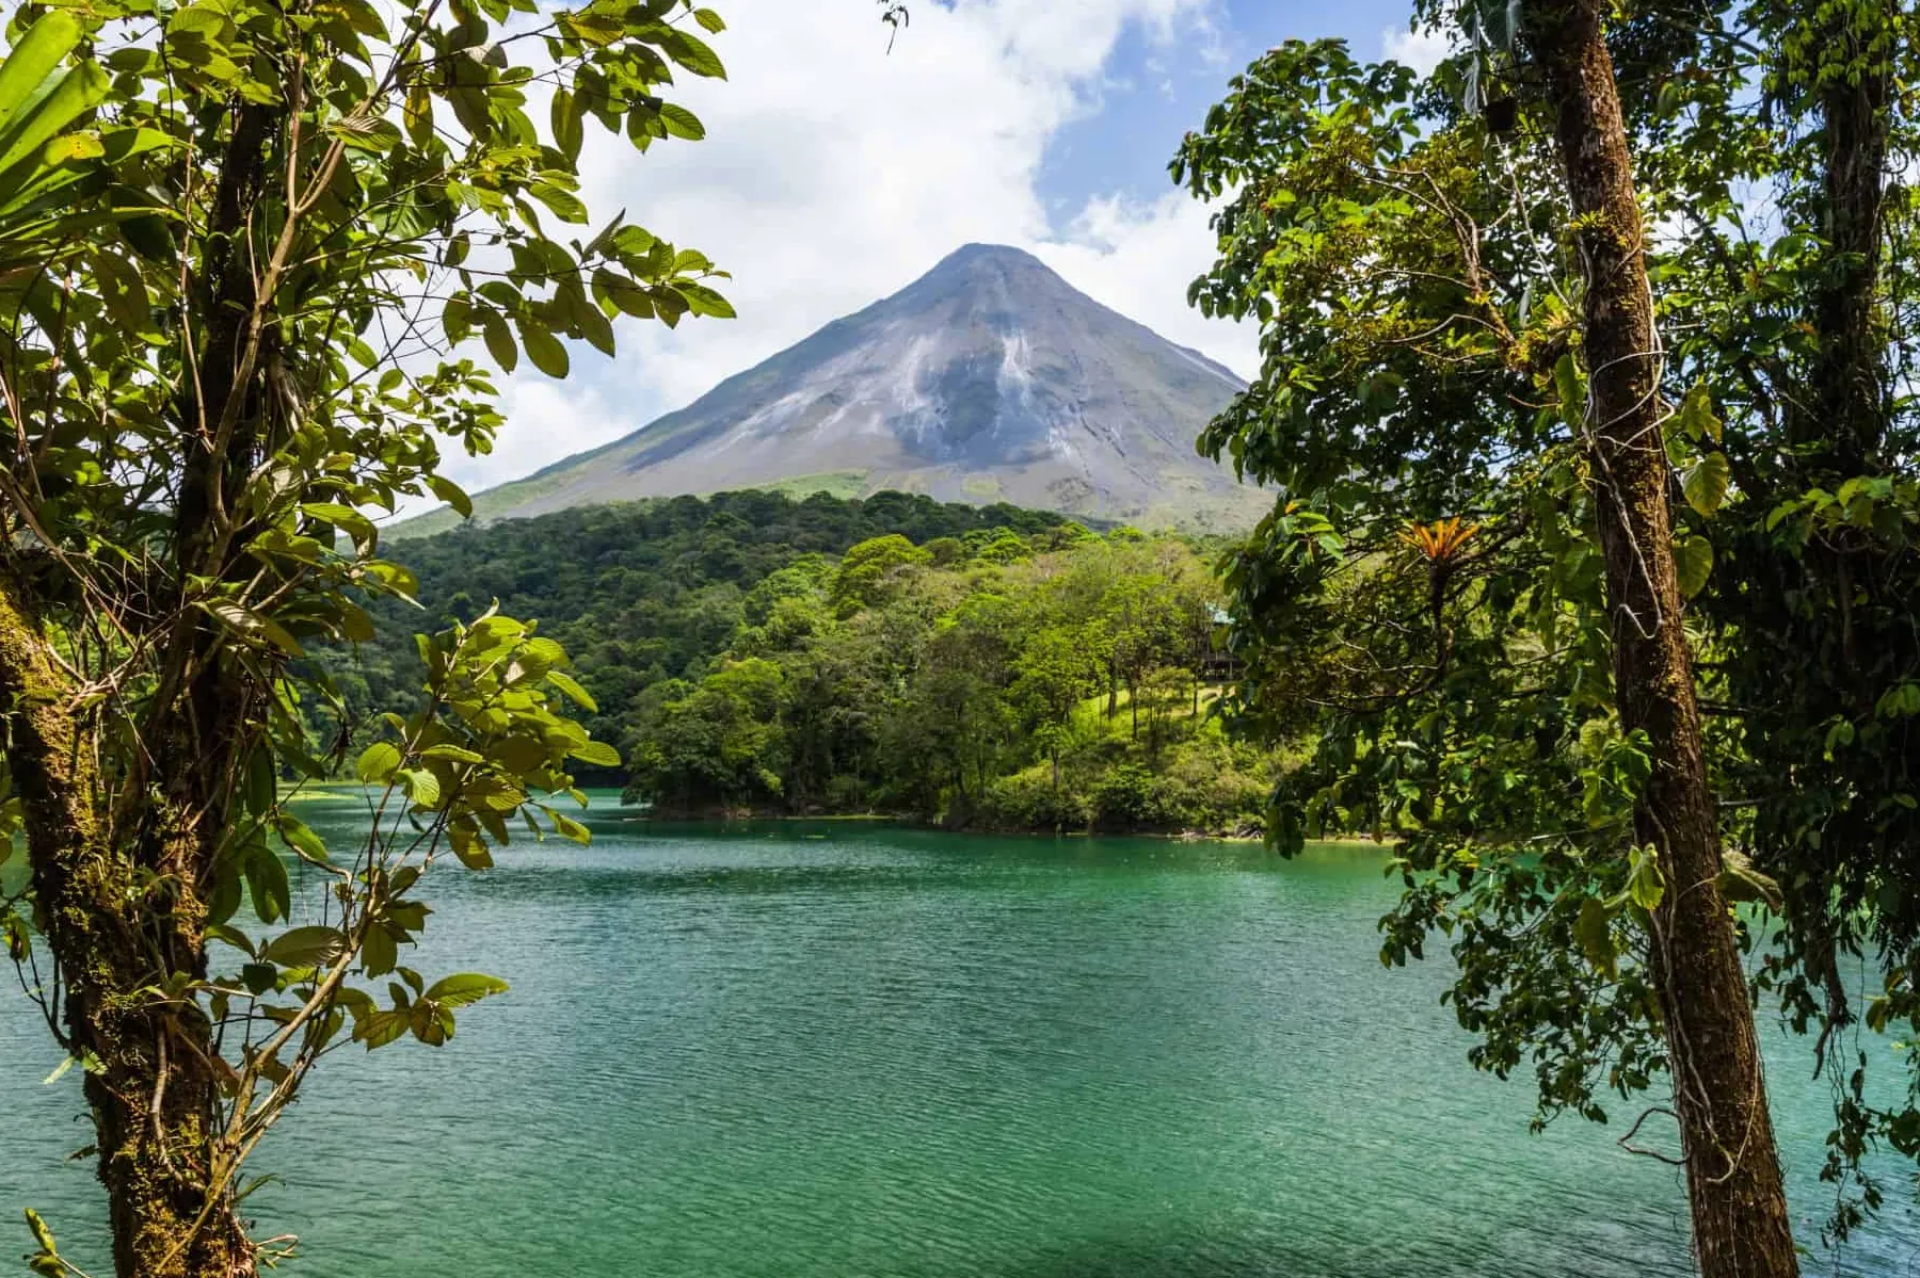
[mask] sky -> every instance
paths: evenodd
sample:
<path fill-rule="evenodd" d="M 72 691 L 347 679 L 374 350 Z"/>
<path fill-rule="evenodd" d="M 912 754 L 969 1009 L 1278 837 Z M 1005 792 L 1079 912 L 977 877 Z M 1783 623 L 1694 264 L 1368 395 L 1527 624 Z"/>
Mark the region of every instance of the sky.
<path fill-rule="evenodd" d="M 702 117 L 706 140 L 657 144 L 643 156 L 623 139 L 589 135 L 583 191 L 598 225 L 616 211 L 680 246 L 698 248 L 734 277 L 721 283 L 739 318 L 684 321 L 677 330 L 627 318 L 617 321 L 618 354 L 610 359 L 581 347 L 566 382 L 551 381 L 527 365 L 501 382 L 507 423 L 491 457 L 450 459 L 447 473 L 473 491 L 520 477 L 548 463 L 629 433 L 845 314 L 900 289 L 965 242 L 1003 243 L 1030 250 L 1093 298 L 1248 375 L 1256 364 L 1254 334 L 1229 322 L 1205 320 L 1185 305 L 1185 290 L 1212 257 L 1206 208 L 1173 188 L 1166 168 L 1184 131 L 1198 127 L 1232 74 L 1285 38 L 1342 37 L 1362 57 L 1393 56 L 1424 69 L 1439 56 L 1435 39 L 1410 32 L 1406 0 L 916 0 L 892 47 L 872 0 L 709 0 L 729 25 L 710 41 L 728 66 L 725 82 L 685 77 L 669 96 Z"/>

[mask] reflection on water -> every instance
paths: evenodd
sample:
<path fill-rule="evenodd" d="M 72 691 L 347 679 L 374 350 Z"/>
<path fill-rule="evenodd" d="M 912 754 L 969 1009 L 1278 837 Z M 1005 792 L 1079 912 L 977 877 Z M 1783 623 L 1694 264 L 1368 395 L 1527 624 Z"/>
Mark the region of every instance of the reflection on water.
<path fill-rule="evenodd" d="M 1673 1169 L 1620 1152 L 1611 1133 L 1569 1122 L 1528 1137 L 1529 1087 L 1476 1076 L 1464 1063 L 1464 1039 L 1438 1001 L 1444 969 L 1382 970 L 1374 921 L 1392 895 L 1377 853 L 1342 847 L 1281 865 L 1256 846 L 1133 840 L 968 838 L 849 823 L 728 828 L 644 826 L 605 806 L 590 850 L 555 844 L 509 851 L 489 875 L 439 874 L 423 970 L 489 970 L 512 981 L 513 993 L 470 1012 L 450 1047 L 342 1055 L 319 1075 L 271 1149 L 280 1182 L 252 1200 L 264 1228 L 299 1232 L 307 1255 L 292 1270 L 320 1278 L 637 1274 L 707 1278 L 1543 1278 L 1686 1274 L 1683 1198 Z M 0 1102 L 10 1146 L 0 1170 L 0 1209 L 37 1203 L 81 1240 L 100 1208 L 86 1170 L 59 1159 L 87 1139 L 72 1084 L 39 1085 L 55 1058 L 16 998 L 0 1002 Z M 1825 1100 L 1795 1059 L 1773 1073 L 1808 1241 L 1829 1201 L 1814 1182 Z M 1915 1273 L 1916 1225 L 1900 1210 L 1839 1258 L 1843 1274 Z M 350 805 L 313 804 L 308 819 L 348 829 Z"/>

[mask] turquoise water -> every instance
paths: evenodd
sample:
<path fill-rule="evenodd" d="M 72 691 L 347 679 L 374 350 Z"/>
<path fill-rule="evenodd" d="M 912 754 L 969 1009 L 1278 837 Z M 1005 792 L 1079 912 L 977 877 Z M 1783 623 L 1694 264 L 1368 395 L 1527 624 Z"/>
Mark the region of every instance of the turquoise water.
<path fill-rule="evenodd" d="M 512 993 L 467 1012 L 454 1043 L 438 1051 L 411 1044 L 331 1059 L 275 1136 L 264 1165 L 282 1177 L 249 1200 L 262 1233 L 298 1232 L 303 1254 L 287 1272 L 312 1278 L 651 1275 L 660 1278 L 1635 1278 L 1687 1273 L 1682 1192 L 1674 1169 L 1618 1150 L 1611 1131 L 1568 1121 L 1529 1137 L 1530 1086 L 1478 1076 L 1464 1063 L 1465 1037 L 1437 1002 L 1445 969 L 1382 970 L 1373 923 L 1392 896 L 1376 853 L 1326 847 L 1284 864 L 1249 846 L 1114 839 L 989 839 L 849 824 L 741 830 L 651 828 L 601 805 L 590 850 L 555 844 L 512 850 L 486 875 L 439 871 L 423 971 L 488 970 L 513 982 Z M 72 1078 L 41 1085 L 57 1058 L 21 998 L 0 997 L 0 1212 L 37 1205 L 99 1274 L 101 1203 L 88 1166 L 61 1159 L 89 1139 Z M 1827 1093 L 1784 1055 L 1772 1074 L 1802 1238 L 1813 1244 L 1831 1194 L 1813 1182 Z M 1818 1251 L 1809 1272 L 1920 1273 L 1920 1228 L 1897 1185 L 1898 1208 L 1838 1257 Z M 351 822 L 351 804 L 316 803 L 302 811 L 318 826 Z M 0 1223 L 0 1253 L 26 1249 L 25 1229 Z"/>

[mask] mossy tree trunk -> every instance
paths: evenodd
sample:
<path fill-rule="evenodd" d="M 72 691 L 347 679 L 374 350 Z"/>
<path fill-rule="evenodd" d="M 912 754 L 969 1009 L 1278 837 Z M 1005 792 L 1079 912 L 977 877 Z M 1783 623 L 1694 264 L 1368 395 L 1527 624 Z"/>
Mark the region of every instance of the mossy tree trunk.
<path fill-rule="evenodd" d="M 1706 773 L 1699 716 L 1672 547 L 1669 468 L 1663 444 L 1659 352 L 1629 151 L 1599 0 L 1536 0 L 1527 13 L 1530 40 L 1546 77 L 1585 276 L 1585 361 L 1590 374 L 1586 446 L 1610 607 L 1616 698 L 1623 730 L 1646 732 L 1655 766 L 1635 813 L 1635 838 L 1656 850 L 1666 886 L 1652 917 L 1651 964 L 1661 1008 L 1684 1152 L 1697 1263 L 1705 1278 L 1792 1278 L 1798 1271 L 1749 996 L 1729 907 L 1717 884 L 1722 867 L 1716 808 Z"/>
<path fill-rule="evenodd" d="M 0 700 L 15 707 L 7 756 L 22 803 L 41 926 L 61 980 L 62 1046 L 88 1065 L 84 1091 L 95 1121 L 98 1170 L 107 1191 L 116 1273 L 144 1278 L 223 1278 L 254 1273 L 254 1256 L 218 1158 L 222 1068 L 205 1017 L 168 1001 L 160 992 L 175 972 L 204 976 L 205 956 L 193 853 L 177 839 L 149 843 L 161 856 L 141 856 L 138 843 L 115 839 L 95 763 L 98 746 L 86 721 L 74 711 L 75 691 L 44 635 L 24 584 L 0 575 Z M 178 834 L 191 835 L 190 823 L 169 821 Z"/>

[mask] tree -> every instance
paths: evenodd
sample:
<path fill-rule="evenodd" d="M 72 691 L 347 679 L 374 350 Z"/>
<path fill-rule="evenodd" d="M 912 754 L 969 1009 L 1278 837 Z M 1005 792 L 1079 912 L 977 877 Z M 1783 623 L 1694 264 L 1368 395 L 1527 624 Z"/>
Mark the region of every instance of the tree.
<path fill-rule="evenodd" d="M 912 568 L 931 563 L 933 555 L 901 534 L 895 533 L 869 539 L 849 549 L 833 582 L 829 599 L 842 616 L 849 616 L 860 609 L 885 600 L 898 586 L 904 574 Z"/>
<path fill-rule="evenodd" d="M 1741 13 L 1740 39 L 1717 40 L 1714 55 L 1738 70 L 1692 79 L 1673 93 L 1699 121 L 1663 167 L 1699 191 L 1686 253 L 1676 254 L 1666 286 L 1676 381 L 1694 388 L 1702 419 L 1719 433 L 1734 499 L 1701 532 L 1711 575 L 1700 598 L 1702 621 L 1716 637 L 1716 713 L 1727 739 L 1727 792 L 1751 798 L 1736 831 L 1753 863 L 1782 888 L 1783 915 L 1763 956 L 1761 984 L 1776 994 L 1793 1025 L 1812 1033 L 1815 1067 L 1833 1082 L 1837 1120 L 1822 1176 L 1843 1185 L 1832 1224 L 1843 1231 L 1881 1199 L 1861 1160 L 1880 1142 L 1910 1157 L 1920 1153 L 1912 1078 L 1896 1104 L 1870 1103 L 1868 1053 L 1842 1049 L 1844 1031 L 1862 1019 L 1878 1030 L 1912 1021 L 1920 1007 L 1907 972 L 1920 927 L 1920 904 L 1910 895 L 1920 834 L 1913 789 L 1920 693 L 1908 693 L 1920 656 L 1911 620 L 1920 583 L 1920 418 L 1899 388 L 1913 376 L 1914 258 L 1898 157 L 1914 147 L 1915 15 L 1898 5 L 1755 4 Z M 1760 236 L 1734 190 L 1707 190 L 1694 173 L 1730 172 L 1777 192 L 1774 234 Z M 1850 990 L 1841 969 L 1859 956 L 1878 963 L 1879 980 Z M 1758 111 L 1733 80 L 1763 86 Z"/>
<path fill-rule="evenodd" d="M 1759 1051 L 1732 920 L 1718 882 L 1723 868 L 1715 797 L 1709 785 L 1676 557 L 1652 296 L 1628 142 L 1600 5 L 1593 0 L 1537 0 L 1523 9 L 1523 40 L 1544 72 L 1546 104 L 1553 115 L 1585 287 L 1581 353 L 1588 383 L 1581 442 L 1594 495 L 1597 538 L 1604 560 L 1616 704 L 1622 732 L 1644 735 L 1651 767 L 1632 814 L 1635 841 L 1659 866 L 1665 887 L 1650 914 L 1648 964 L 1660 1001 L 1686 1166 L 1696 1258 L 1706 1278 L 1757 1278 L 1798 1273 Z"/>
<path fill-rule="evenodd" d="M 936 811 L 941 788 L 951 784 L 963 810 L 981 799 L 1001 753 L 1010 745 L 1013 716 L 1004 693 L 1008 681 L 1006 637 L 1000 624 L 1007 600 L 999 594 L 970 597 L 950 621 L 932 634 L 900 710 L 890 718 L 890 747 L 905 764 L 916 760 L 921 766 L 922 805 Z"/>
<path fill-rule="evenodd" d="M 778 801 L 788 760 L 781 718 L 787 699 L 786 678 L 780 666 L 761 657 L 724 664 L 684 697 L 666 702 L 633 758 L 634 796 L 680 814 L 700 814 L 709 809 Z"/>
<path fill-rule="evenodd" d="M 1090 648 L 1077 634 L 1057 626 L 1048 626 L 1028 636 L 1013 663 L 1015 678 L 1009 694 L 1015 704 L 1023 707 L 1038 741 L 1051 763 L 1054 789 L 1060 785 L 1060 757 L 1076 708 L 1093 690 L 1098 671 Z"/>
<path fill-rule="evenodd" d="M 661 96 L 675 68 L 717 77 L 722 65 L 694 29 L 719 30 L 718 17 L 675 0 L 554 12 L 517 0 L 152 5 L 114 0 L 68 11 L 16 5 L 0 109 L 9 113 L 0 172 L 0 374 L 11 451 L 0 486 L 0 687 L 7 825 L 25 829 L 28 894 L 0 905 L 16 961 L 52 962 L 39 982 L 51 1032 L 84 1070 L 119 1274 L 252 1274 L 263 1258 L 239 1214 L 240 1168 L 325 1052 L 346 1042 L 445 1041 L 458 1009 L 502 987 L 471 973 L 430 981 L 399 961 L 428 913 L 417 892 L 425 868 L 444 854 L 483 868 L 514 818 L 584 841 L 585 828 L 536 795 L 573 793 L 569 761 L 611 767 L 619 757 L 560 711 L 567 700 L 593 710 L 554 641 L 494 613 L 420 640 L 424 690 L 409 711 L 359 725 L 331 744 L 376 794 L 364 843 L 330 850 L 297 817 L 275 782 L 326 774 L 305 740 L 299 708 L 333 693 L 306 645 L 371 637 L 367 595 L 409 596 L 414 577 L 379 554 L 380 532 L 366 513 L 430 491 L 463 510 L 467 498 L 439 474 L 438 435 L 481 453 L 499 426 L 490 374 L 455 348 L 480 337 L 496 366 L 566 374 L 569 337 L 611 350 L 615 313 L 663 320 L 730 313 L 705 258 L 616 218 L 572 241 L 548 226 L 586 226 L 576 182 L 589 121 L 639 144 L 701 135 L 698 119 Z M 331 885 L 304 925 L 256 936 L 232 921 L 244 896 L 264 925 L 285 924 L 294 908 L 279 847 L 313 864 Z M 41 1230 L 37 1268 L 61 1271 L 52 1235 Z M 87 127 L 48 144 L 79 104 Z"/>
<path fill-rule="evenodd" d="M 1703 578 L 1691 534 L 1675 539 L 1669 456 L 1688 467 L 1688 496 L 1704 520 L 1725 497 L 1724 465 L 1698 412 L 1665 412 L 1641 224 L 1621 106 L 1599 11 L 1582 3 L 1464 11 L 1470 46 L 1421 98 L 1403 67 L 1358 67 L 1334 44 L 1284 46 L 1254 65 L 1184 146 L 1174 171 L 1200 195 L 1234 194 L 1215 217 L 1221 260 L 1193 289 L 1202 308 L 1261 321 L 1263 375 L 1209 430 L 1204 445 L 1284 490 L 1275 510 L 1234 558 L 1235 645 L 1252 667 L 1243 710 L 1277 723 L 1288 700 L 1316 702 L 1326 721 L 1313 792 L 1282 792 L 1282 840 L 1298 842 L 1301 821 L 1373 820 L 1401 832 L 1405 898 L 1388 925 L 1387 959 L 1417 957 L 1430 930 L 1450 933 L 1461 972 L 1451 995 L 1463 1023 L 1486 1037 L 1474 1060 L 1503 1074 L 1531 1055 L 1544 1107 L 1602 1116 L 1596 1090 L 1634 1094 L 1663 1068 L 1673 1077 L 1701 1263 L 1707 1274 L 1791 1273 L 1795 1266 L 1741 968 L 1695 696 L 1682 605 Z"/>
<path fill-rule="evenodd" d="M 728 629 L 701 627 L 613 720 L 631 746 L 631 794 L 665 815 L 749 807 L 795 812 L 886 812 L 944 821 L 1052 829 L 1098 819 L 1109 825 L 1243 830 L 1257 821 L 1274 757 L 1257 749 L 1229 750 L 1220 721 L 1178 720 L 1191 674 L 1163 663 L 1191 660 L 1195 617 L 1210 623 L 1215 596 L 1193 547 L 1177 536 L 1101 538 L 1001 510 L 810 498 L 803 507 L 863 517 L 830 520 L 847 552 L 839 563 L 797 547 L 818 542 L 783 525 L 780 500 L 740 493 L 714 502 L 765 503 L 741 519 L 729 560 L 745 573 L 726 581 L 741 599 Z M 603 591 L 595 564 L 611 557 L 641 562 L 632 529 L 645 507 L 599 516 L 556 515 L 471 536 L 435 538 L 419 551 L 426 597 L 441 576 L 464 582 L 496 570 L 518 581 L 522 557 L 555 556 L 583 571 L 535 572 L 516 602 L 560 618 L 553 631 L 581 649 L 581 675 L 617 685 L 599 661 L 623 662 L 633 635 L 661 624 L 621 606 L 619 591 L 640 590 L 675 615 L 688 612 L 686 542 L 659 528 L 644 553 L 650 566 Z M 1144 622 L 1130 659 L 1142 662 L 1138 732 L 1078 715 L 1082 700 L 1113 674 L 1114 630 L 1125 615 Z M 831 591 L 879 563 L 859 592 L 830 607 Z M 929 542 L 916 550 L 910 533 L 873 535 L 875 520 L 894 519 Z M 750 668 L 767 696 L 744 696 L 739 674 Z M 1027 535 L 989 521 L 1013 517 Z M 920 559 L 941 541 L 943 562 Z"/>

